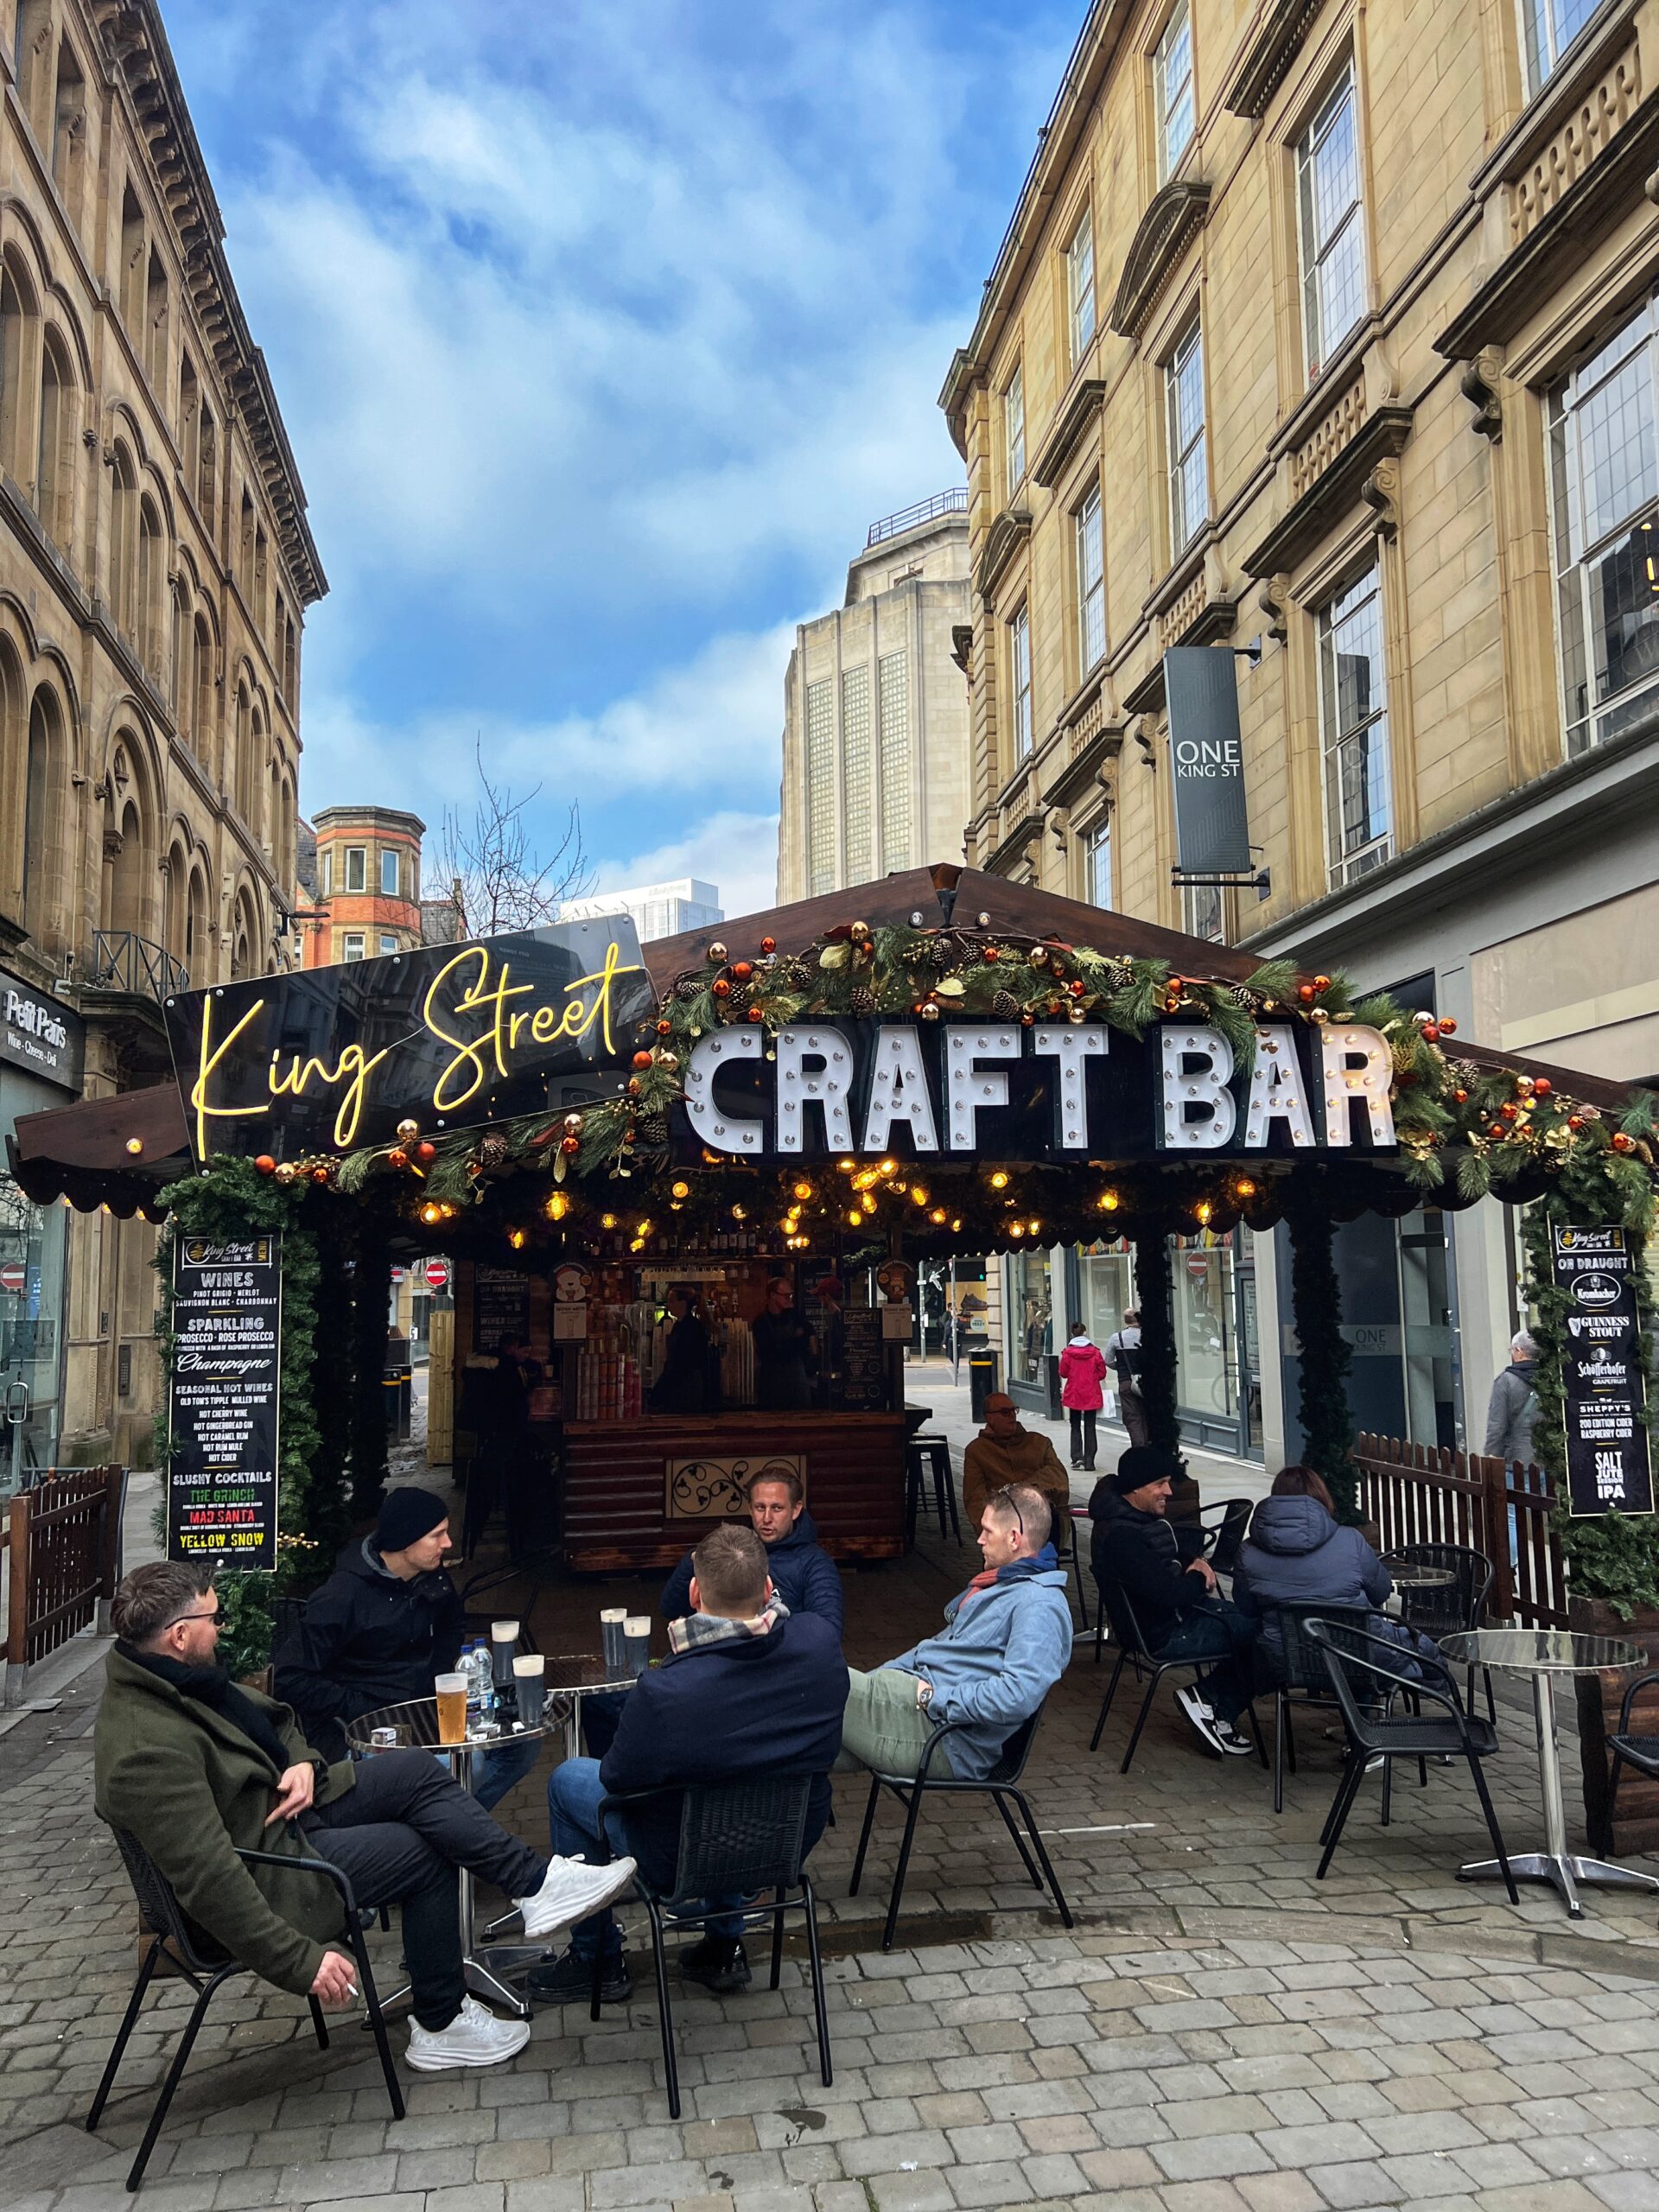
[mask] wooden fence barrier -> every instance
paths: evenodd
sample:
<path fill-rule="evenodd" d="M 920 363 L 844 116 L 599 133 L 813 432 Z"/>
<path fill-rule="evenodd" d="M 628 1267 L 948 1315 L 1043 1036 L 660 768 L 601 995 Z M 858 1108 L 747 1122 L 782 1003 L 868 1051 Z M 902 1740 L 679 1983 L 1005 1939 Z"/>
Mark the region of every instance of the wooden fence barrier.
<path fill-rule="evenodd" d="M 1494 1580 L 1487 1606 L 1488 1619 L 1531 1627 L 1566 1627 L 1568 1604 L 1560 1546 L 1550 1522 L 1551 1502 L 1545 1476 L 1537 1467 L 1521 1468 L 1500 1459 L 1362 1433 L 1353 1453 L 1360 1471 L 1359 1505 L 1367 1522 L 1374 1525 L 1382 1552 L 1423 1541 L 1457 1544 L 1480 1550 L 1493 1564 Z"/>
<path fill-rule="evenodd" d="M 55 1473 L 11 1498 L 0 1536 L 7 1573 L 4 1641 L 0 1642 L 0 1659 L 6 1661 L 5 1703 L 14 1706 L 23 1700 L 29 1669 L 96 1618 L 99 1605 L 113 1597 L 118 1571 L 126 1469 L 106 1466 Z"/>

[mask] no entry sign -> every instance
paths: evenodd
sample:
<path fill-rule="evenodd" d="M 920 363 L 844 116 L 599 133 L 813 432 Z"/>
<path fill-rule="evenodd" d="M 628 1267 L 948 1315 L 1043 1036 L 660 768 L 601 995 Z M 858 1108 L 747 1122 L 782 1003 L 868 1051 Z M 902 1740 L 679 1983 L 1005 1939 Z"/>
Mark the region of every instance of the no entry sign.
<path fill-rule="evenodd" d="M 433 1259 L 426 1263 L 424 1273 L 427 1285 L 435 1291 L 442 1291 L 447 1287 L 449 1279 L 449 1269 L 448 1262 L 441 1259 Z"/>
<path fill-rule="evenodd" d="M 8 1262 L 0 1265 L 0 1289 L 14 1294 L 21 1294 L 25 1287 L 27 1277 L 25 1266 L 20 1262 Z"/>

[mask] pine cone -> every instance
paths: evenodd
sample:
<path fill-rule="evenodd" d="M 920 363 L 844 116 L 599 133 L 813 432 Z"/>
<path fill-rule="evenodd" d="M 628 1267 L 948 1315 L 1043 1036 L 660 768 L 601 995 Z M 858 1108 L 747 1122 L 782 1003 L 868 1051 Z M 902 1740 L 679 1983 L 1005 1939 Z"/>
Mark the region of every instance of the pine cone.
<path fill-rule="evenodd" d="M 639 1136 L 644 1142 L 652 1145 L 666 1144 L 669 1134 L 666 1116 L 661 1114 L 652 1114 L 644 1117 L 639 1126 Z"/>
<path fill-rule="evenodd" d="M 674 988 L 674 995 L 680 1001 L 689 1002 L 696 999 L 702 994 L 704 986 L 702 978 L 687 976 L 678 980 Z"/>
<path fill-rule="evenodd" d="M 952 953 L 950 944 L 943 939 L 936 937 L 926 939 L 918 949 L 916 957 L 917 964 L 941 973 L 951 965 Z"/>
<path fill-rule="evenodd" d="M 480 1147 L 480 1164 L 486 1167 L 498 1167 L 505 1161 L 508 1153 L 507 1142 L 505 1137 L 496 1133 L 489 1133 L 482 1138 Z"/>
<path fill-rule="evenodd" d="M 993 1013 L 1000 1019 L 1006 1021 L 1017 1019 L 1022 1010 L 1020 1002 L 1013 993 L 1006 989 L 1000 989 L 993 995 L 991 1005 Z"/>
<path fill-rule="evenodd" d="M 878 1001 L 874 992 L 866 987 L 857 987 L 851 992 L 849 1002 L 850 1012 L 855 1016 L 869 1016 L 878 1011 Z"/>

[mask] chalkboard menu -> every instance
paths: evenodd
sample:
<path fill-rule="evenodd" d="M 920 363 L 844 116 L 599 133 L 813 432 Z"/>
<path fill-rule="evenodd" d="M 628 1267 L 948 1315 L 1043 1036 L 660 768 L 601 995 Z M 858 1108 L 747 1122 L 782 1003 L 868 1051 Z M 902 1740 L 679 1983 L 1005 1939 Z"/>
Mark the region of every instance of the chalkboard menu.
<path fill-rule="evenodd" d="M 876 1307 L 848 1306 L 842 1315 L 842 1357 L 836 1409 L 849 1412 L 882 1412 L 887 1408 L 889 1393 L 887 1354 L 882 1338 L 880 1313 Z"/>
<path fill-rule="evenodd" d="M 172 1448 L 167 1488 L 167 1556 L 172 1560 L 268 1568 L 276 1566 L 281 1285 L 279 1237 L 271 1233 L 225 1244 L 181 1236 L 175 1246 L 173 1324 L 176 1339 L 168 1406 Z"/>
<path fill-rule="evenodd" d="M 1552 1231 L 1554 1278 L 1569 1301 L 1563 1323 L 1562 1376 L 1570 1512 L 1575 1516 L 1599 1516 L 1615 1509 L 1627 1514 L 1651 1514 L 1655 1506 L 1644 1414 L 1645 1377 L 1634 1281 L 1635 1259 L 1622 1226 L 1574 1227 L 1556 1225 Z"/>
<path fill-rule="evenodd" d="M 504 1338 L 522 1340 L 528 1336 L 530 1323 L 530 1281 L 523 1273 L 480 1266 L 474 1268 L 472 1306 L 473 1350 L 493 1353 Z"/>

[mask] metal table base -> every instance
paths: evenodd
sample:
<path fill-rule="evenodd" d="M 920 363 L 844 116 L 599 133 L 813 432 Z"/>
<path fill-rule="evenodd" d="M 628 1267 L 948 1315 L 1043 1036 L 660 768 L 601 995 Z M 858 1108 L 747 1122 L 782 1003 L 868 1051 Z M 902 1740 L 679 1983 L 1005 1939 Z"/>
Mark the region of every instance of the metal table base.
<path fill-rule="evenodd" d="M 1617 1865 L 1568 1853 L 1552 1675 L 1535 1671 L 1532 1679 L 1545 1830 L 1545 1851 L 1511 1855 L 1508 1862 L 1514 1878 L 1548 1881 L 1556 1887 L 1572 1918 L 1584 1918 L 1586 1910 L 1578 1893 L 1578 1885 L 1659 1890 L 1659 1878 Z M 1459 1880 L 1502 1879 L 1502 1868 L 1496 1859 L 1463 1865 L 1459 1870 Z"/>

